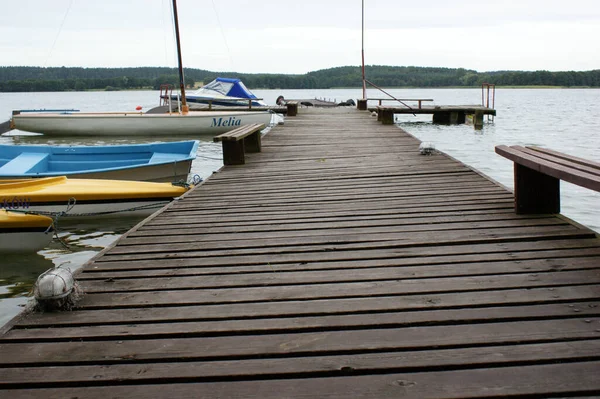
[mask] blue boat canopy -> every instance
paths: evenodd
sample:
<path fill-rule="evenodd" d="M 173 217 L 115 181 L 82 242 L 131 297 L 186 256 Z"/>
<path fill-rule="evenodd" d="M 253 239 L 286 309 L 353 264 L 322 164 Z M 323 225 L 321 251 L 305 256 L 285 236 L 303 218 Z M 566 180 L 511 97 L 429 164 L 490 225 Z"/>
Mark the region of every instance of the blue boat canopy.
<path fill-rule="evenodd" d="M 201 90 L 211 90 L 223 95 L 231 97 L 254 99 L 257 98 L 254 94 L 253 95 L 240 79 L 227 78 L 218 77 L 208 84 L 204 86 Z"/>
<path fill-rule="evenodd" d="M 218 77 L 208 84 L 193 92 L 185 94 L 187 102 L 227 106 L 246 106 L 250 103 L 254 106 L 264 106 L 268 105 L 255 96 L 244 84 L 240 79 Z M 171 100 L 179 100 L 175 94 L 171 96 Z"/>

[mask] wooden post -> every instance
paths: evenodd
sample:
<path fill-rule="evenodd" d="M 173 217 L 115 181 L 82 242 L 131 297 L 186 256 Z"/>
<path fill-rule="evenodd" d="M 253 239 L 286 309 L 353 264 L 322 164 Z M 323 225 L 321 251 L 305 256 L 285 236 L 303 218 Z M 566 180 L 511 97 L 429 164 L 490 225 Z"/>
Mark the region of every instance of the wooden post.
<path fill-rule="evenodd" d="M 449 124 L 458 124 L 459 117 L 459 113 L 457 112 L 451 112 L 449 118 Z"/>
<path fill-rule="evenodd" d="M 473 116 L 473 124 L 475 129 L 479 130 L 483 128 L 483 121 L 484 117 L 483 112 L 482 110 L 475 110 L 475 114 Z"/>
<path fill-rule="evenodd" d="M 365 99 L 357 99 L 357 109 L 360 110 L 367 110 L 367 100 Z"/>
<path fill-rule="evenodd" d="M 553 214 L 560 213 L 560 180 L 516 163 L 514 165 L 514 178 L 515 210 L 517 214 Z"/>
<path fill-rule="evenodd" d="M 394 120 L 394 112 L 395 111 L 388 109 L 383 108 L 377 115 L 381 114 L 381 120 L 382 124 L 387 125 L 393 125 L 395 121 Z"/>
<path fill-rule="evenodd" d="M 296 116 L 298 111 L 298 102 L 288 102 L 287 105 L 287 116 Z"/>

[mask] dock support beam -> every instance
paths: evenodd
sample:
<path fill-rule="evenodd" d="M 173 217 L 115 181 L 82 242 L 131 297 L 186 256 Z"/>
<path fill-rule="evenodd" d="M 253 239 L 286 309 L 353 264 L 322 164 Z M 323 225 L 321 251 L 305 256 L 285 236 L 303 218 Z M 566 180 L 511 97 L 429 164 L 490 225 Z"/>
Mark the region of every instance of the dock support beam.
<path fill-rule="evenodd" d="M 514 179 L 515 185 L 514 189 L 515 201 L 515 210 L 517 214 L 555 214 L 560 213 L 560 180 L 551 176 L 542 173 L 516 163 L 514 165 Z"/>
<path fill-rule="evenodd" d="M 357 102 L 357 109 L 360 110 L 367 110 L 367 100 L 365 99 L 358 99 Z"/>
<path fill-rule="evenodd" d="M 466 121 L 466 114 L 463 112 L 452 111 L 450 112 L 433 112 L 433 123 L 444 124 L 464 124 Z"/>

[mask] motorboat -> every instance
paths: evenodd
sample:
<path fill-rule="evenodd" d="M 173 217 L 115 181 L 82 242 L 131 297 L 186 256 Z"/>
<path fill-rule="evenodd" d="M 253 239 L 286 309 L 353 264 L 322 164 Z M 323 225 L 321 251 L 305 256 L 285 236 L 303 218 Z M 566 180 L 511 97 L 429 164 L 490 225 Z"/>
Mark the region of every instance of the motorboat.
<path fill-rule="evenodd" d="M 265 102 L 255 96 L 244 84 L 240 79 L 231 78 L 217 77 L 215 80 L 193 92 L 186 94 L 185 98 L 188 104 L 202 104 L 224 106 L 268 106 Z M 178 100 L 178 95 L 170 95 L 171 100 Z"/>
<path fill-rule="evenodd" d="M 192 187 L 186 184 L 116 180 L 84 179 L 68 178 L 64 176 L 33 179 L 0 179 L 0 209 L 33 212 L 45 215 L 76 218 L 82 218 L 108 216 L 147 216 L 188 191 Z"/>
<path fill-rule="evenodd" d="M 52 240 L 53 234 L 53 219 L 47 216 L 28 213 L 17 212 L 13 212 L 5 210 L 0 210 L 0 253 L 9 253 L 34 252 L 43 248 Z"/>
<path fill-rule="evenodd" d="M 12 145 L 0 145 L 0 179 L 53 177 L 54 176 L 67 176 L 73 178 L 83 178 L 171 182 L 181 180 L 186 181 L 197 152 L 199 141 L 188 141 L 140 144 L 93 146 Z"/>

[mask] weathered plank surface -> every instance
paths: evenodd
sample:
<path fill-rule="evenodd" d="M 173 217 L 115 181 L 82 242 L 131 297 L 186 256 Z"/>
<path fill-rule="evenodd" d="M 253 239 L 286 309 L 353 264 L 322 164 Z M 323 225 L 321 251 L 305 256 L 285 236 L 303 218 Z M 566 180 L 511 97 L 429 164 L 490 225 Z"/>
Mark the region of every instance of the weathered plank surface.
<path fill-rule="evenodd" d="M 369 114 L 350 109 L 304 110 L 263 137 L 262 153 L 248 155 L 246 165 L 225 167 L 182 200 L 129 233 L 76 276 L 86 293 L 74 311 L 56 314 L 30 314 L 17 321 L 0 340 L 0 397 L 20 398 L 111 397 L 144 398 L 203 397 L 244 398 L 352 398 L 595 397 L 600 393 L 600 242 L 594 233 L 559 215 L 515 215 L 512 193 L 442 153 L 424 157 L 418 152 L 419 141 L 394 126 L 379 125 Z"/>

